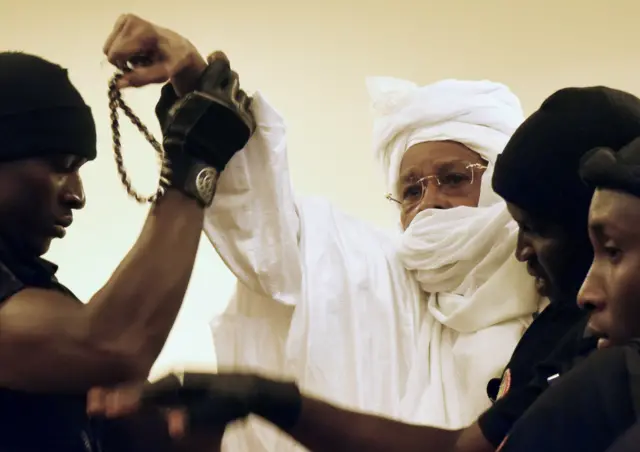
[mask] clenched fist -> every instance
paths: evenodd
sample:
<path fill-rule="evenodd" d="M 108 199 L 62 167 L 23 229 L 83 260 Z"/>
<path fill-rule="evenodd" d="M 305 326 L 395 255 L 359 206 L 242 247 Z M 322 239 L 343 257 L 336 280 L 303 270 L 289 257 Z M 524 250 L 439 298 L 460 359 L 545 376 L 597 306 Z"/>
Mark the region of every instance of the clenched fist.
<path fill-rule="evenodd" d="M 125 72 L 119 82 L 119 87 L 141 87 L 149 84 L 171 82 L 177 93 L 181 96 L 193 90 L 199 77 L 208 65 L 192 43 L 182 36 L 170 30 L 154 24 L 132 14 L 126 14 L 119 17 L 104 45 L 103 50 L 109 62 Z"/>

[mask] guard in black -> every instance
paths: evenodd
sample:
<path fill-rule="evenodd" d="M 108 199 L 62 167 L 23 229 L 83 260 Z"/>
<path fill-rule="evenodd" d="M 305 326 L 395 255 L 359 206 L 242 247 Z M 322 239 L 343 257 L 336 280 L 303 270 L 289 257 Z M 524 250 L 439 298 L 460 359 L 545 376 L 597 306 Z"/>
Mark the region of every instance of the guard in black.
<path fill-rule="evenodd" d="M 582 452 L 602 452 L 637 421 L 640 413 L 640 339 L 640 304 L 637 297 L 640 287 L 638 276 L 640 269 L 640 145 L 640 139 L 636 139 L 617 153 L 607 148 L 596 148 L 584 158 L 581 173 L 586 182 L 597 188 L 590 207 L 589 230 L 594 250 L 594 260 L 579 296 L 579 302 L 590 314 L 588 329 L 600 339 L 599 350 L 569 372 L 558 377 L 550 389 L 536 401 L 516 425 L 504 447 L 504 451 L 555 451 L 578 450 Z"/>
<path fill-rule="evenodd" d="M 96 157 L 96 131 L 90 109 L 70 81 L 65 69 L 39 57 L 18 52 L 0 52 L 0 272 L 0 451 L 5 452 L 27 452 L 44 451 L 71 452 L 108 451 L 104 444 L 114 444 L 113 451 L 125 452 L 127 441 L 104 437 L 107 431 L 114 432 L 113 424 L 87 417 L 86 393 L 90 388 L 145 380 L 170 331 L 186 291 L 201 234 L 204 209 L 212 203 L 217 177 L 233 154 L 242 148 L 255 128 L 245 93 L 238 90 L 237 75 L 230 70 L 227 59 L 211 60 L 209 66 L 188 41 L 170 34 L 167 30 L 150 27 L 156 43 L 147 48 L 151 56 L 150 65 L 130 75 L 153 77 L 154 81 L 173 81 L 167 90 L 177 90 L 182 97 L 158 114 L 162 117 L 166 155 L 172 168 L 170 188 L 152 207 L 138 240 L 107 283 L 85 305 L 55 278 L 56 266 L 42 259 L 53 238 L 63 238 L 75 212 L 83 207 L 86 201 L 78 169 Z M 114 38 L 114 59 L 121 68 L 133 55 L 126 53 L 126 42 L 131 32 L 124 17 Z M 90 249 L 76 255 L 91 265 Z M 157 444 L 139 450 L 161 450 Z M 235 125 L 228 122 L 231 117 L 237 117 Z M 156 429 L 155 435 L 162 437 L 162 430 Z"/>

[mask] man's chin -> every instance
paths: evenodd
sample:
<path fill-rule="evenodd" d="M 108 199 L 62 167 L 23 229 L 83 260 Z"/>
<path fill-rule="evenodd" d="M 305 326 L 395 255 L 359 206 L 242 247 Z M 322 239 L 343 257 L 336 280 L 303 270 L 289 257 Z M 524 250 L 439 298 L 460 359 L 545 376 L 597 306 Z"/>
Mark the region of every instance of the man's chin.
<path fill-rule="evenodd" d="M 535 289 L 538 294 L 542 297 L 549 297 L 551 293 L 549 289 L 549 285 L 544 278 L 537 276 L 535 278 Z"/>
<path fill-rule="evenodd" d="M 50 249 L 53 238 L 47 237 L 40 240 L 34 240 L 30 245 L 30 253 L 38 257 L 40 257 L 47 253 Z"/>
<path fill-rule="evenodd" d="M 7 244 L 12 253 L 28 258 L 40 257 L 48 252 L 54 237 L 40 233 L 15 233 L 7 236 Z"/>

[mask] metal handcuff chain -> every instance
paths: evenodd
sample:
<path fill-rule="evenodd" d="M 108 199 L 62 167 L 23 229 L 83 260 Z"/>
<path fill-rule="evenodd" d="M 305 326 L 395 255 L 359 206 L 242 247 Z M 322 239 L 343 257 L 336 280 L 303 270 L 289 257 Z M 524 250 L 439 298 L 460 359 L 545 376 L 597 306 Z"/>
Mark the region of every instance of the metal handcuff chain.
<path fill-rule="evenodd" d="M 123 75 L 122 73 L 117 73 L 109 80 L 108 91 L 113 149 L 115 161 L 121 181 L 130 197 L 131 197 L 141 204 L 156 202 L 165 192 L 170 182 L 171 170 L 169 162 L 162 146 L 126 103 L 123 99 L 120 90 L 117 85 L 118 81 Z M 122 111 L 144 136 L 154 149 L 156 153 L 160 167 L 160 175 L 157 190 L 152 195 L 146 196 L 139 193 L 133 186 L 131 179 L 125 166 L 122 151 L 120 128 L 120 119 L 119 110 Z"/>

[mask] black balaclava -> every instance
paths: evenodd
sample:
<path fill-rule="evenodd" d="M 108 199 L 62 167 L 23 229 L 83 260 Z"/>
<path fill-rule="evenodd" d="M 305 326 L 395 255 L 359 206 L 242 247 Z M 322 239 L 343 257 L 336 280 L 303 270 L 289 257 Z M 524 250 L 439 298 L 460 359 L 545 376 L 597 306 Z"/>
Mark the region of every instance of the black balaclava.
<path fill-rule="evenodd" d="M 70 81 L 66 70 L 55 64 L 36 56 L 18 52 L 0 52 L 0 162 L 35 157 L 41 157 L 59 153 L 76 155 L 92 161 L 96 156 L 96 130 L 91 111 Z"/>
<path fill-rule="evenodd" d="M 495 192 L 506 200 L 533 214 L 550 220 L 568 229 L 575 228 L 586 235 L 588 211 L 593 189 L 582 182 L 579 173 L 580 161 L 587 152 L 597 147 L 606 147 L 617 151 L 640 135 L 640 99 L 626 92 L 600 86 L 599 87 L 567 88 L 558 91 L 545 100 L 540 108 L 527 119 L 516 131 L 497 160 L 492 182 Z"/>

